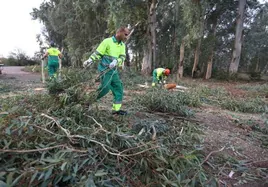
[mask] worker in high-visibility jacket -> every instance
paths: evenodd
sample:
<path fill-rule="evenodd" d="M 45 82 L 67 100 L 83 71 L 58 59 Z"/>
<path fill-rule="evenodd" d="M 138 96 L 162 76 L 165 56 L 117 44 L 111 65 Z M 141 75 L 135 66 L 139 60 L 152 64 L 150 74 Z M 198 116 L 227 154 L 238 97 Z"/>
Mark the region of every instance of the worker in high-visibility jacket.
<path fill-rule="evenodd" d="M 166 81 L 168 75 L 169 77 L 170 71 L 169 69 L 160 68 L 156 68 L 153 72 L 153 80 L 152 84 L 153 88 L 156 84 L 156 83 L 160 84 L 158 83 L 164 83 L 165 85 Z"/>
<path fill-rule="evenodd" d="M 112 114 L 125 115 L 128 113 L 121 109 L 123 97 L 123 86 L 122 82 L 119 77 L 118 68 L 122 66 L 125 60 L 126 56 L 126 48 L 124 42 L 127 38 L 129 34 L 129 30 L 125 27 L 122 27 L 117 30 L 115 35 L 109 38 L 104 39 L 93 54 L 82 64 L 85 68 L 90 66 L 94 61 L 100 61 L 98 65 L 98 70 L 101 75 L 100 79 L 101 83 L 97 91 L 98 93 L 97 100 L 101 98 L 107 94 L 111 90 L 114 97 L 113 101 Z"/>
<path fill-rule="evenodd" d="M 48 74 L 50 78 L 56 78 L 57 76 L 57 72 L 59 68 L 59 58 L 62 58 L 62 55 L 60 51 L 56 48 L 56 44 L 53 42 L 51 42 L 50 45 L 50 47 L 44 55 L 42 59 L 42 60 L 47 57 L 48 57 L 48 61 L 47 66 L 48 70 Z"/>

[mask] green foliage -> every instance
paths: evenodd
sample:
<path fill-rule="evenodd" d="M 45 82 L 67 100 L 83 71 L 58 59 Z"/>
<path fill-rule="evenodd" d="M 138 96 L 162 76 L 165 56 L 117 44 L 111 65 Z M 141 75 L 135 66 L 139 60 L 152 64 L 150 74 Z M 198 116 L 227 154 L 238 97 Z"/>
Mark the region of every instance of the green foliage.
<path fill-rule="evenodd" d="M 255 85 L 251 84 L 245 84 L 237 86 L 237 88 L 242 89 L 248 91 L 252 91 L 262 93 L 268 93 L 268 84 L 259 84 Z"/>
<path fill-rule="evenodd" d="M 53 1 L 43 2 L 38 9 L 35 8 L 31 14 L 34 20 L 38 19 L 43 22 L 46 28 L 47 35 L 45 32 L 47 42 L 52 40 L 58 44 L 60 48 L 64 47 L 65 54 L 73 66 L 80 66 L 83 59 L 83 55 L 88 52 L 94 51 L 96 49 L 96 45 L 104 38 L 105 32 L 107 28 L 107 23 L 105 20 L 108 14 L 107 9 L 107 2 L 102 0 L 103 1 L 89 1 L 85 0 L 81 1 L 69 1 L 62 0 L 58 1 Z"/>
<path fill-rule="evenodd" d="M 71 69 L 63 71 L 60 80 L 48 82 L 49 91 L 54 94 L 41 93 L 27 94 L 14 97 L 0 98 L 1 105 L 0 110 L 0 152 L 1 156 L 0 163 L 0 184 L 19 186 L 47 186 L 51 185 L 70 186 L 138 186 L 155 184 L 161 186 L 217 186 L 216 180 L 211 173 L 219 173 L 218 169 L 222 169 L 223 162 L 234 171 L 238 173 L 244 165 L 230 156 L 226 157 L 215 163 L 219 159 L 218 154 L 213 155 L 208 164 L 213 167 L 209 169 L 204 163 L 205 155 L 203 151 L 203 132 L 192 118 L 183 118 L 177 115 L 189 116 L 193 114 L 191 107 L 198 107 L 205 103 L 225 107 L 242 112 L 259 112 L 264 110 L 255 106 L 264 106 L 261 99 L 252 100 L 248 99 L 235 101 L 223 88 L 211 88 L 207 86 L 202 86 L 197 82 L 188 85 L 184 83 L 189 89 L 184 92 L 169 91 L 162 89 L 150 89 L 141 95 L 135 95 L 134 90 L 138 89 L 135 82 L 145 81 L 144 77 L 134 76 L 136 72 L 122 75 L 123 80 L 132 90 L 134 99 L 130 103 L 136 110 L 125 117 L 112 116 L 105 108 L 106 99 L 101 105 L 92 105 L 91 100 L 94 94 L 94 72 L 89 70 Z M 254 138 L 261 142 L 263 147 L 267 147 L 267 128 L 251 122 L 251 126 L 254 131 L 250 134 L 250 138 Z M 252 86 L 245 85 L 238 88 L 262 91 L 266 90 L 266 85 Z M 266 170 L 262 170 L 259 174 L 263 175 Z"/>
<path fill-rule="evenodd" d="M 54 40 L 60 48 L 64 47 L 64 53 L 65 55 L 64 64 L 76 66 L 81 66 L 82 61 L 86 59 L 96 48 L 103 38 L 113 35 L 118 27 L 128 25 L 132 27 L 137 23 L 139 23 L 128 42 L 128 46 L 133 56 L 132 64 L 135 64 L 137 69 L 140 70 L 142 61 L 148 46 L 147 44 L 150 37 L 148 30 L 148 19 L 151 1 L 145 1 L 141 0 L 135 1 L 118 1 L 114 0 L 110 1 L 94 1 L 80 0 L 68 1 L 64 0 L 54 1 L 50 0 L 42 3 L 39 8 L 35 8 L 31 14 L 33 19 L 41 21 L 46 26 L 42 34 L 47 41 Z M 197 40 L 201 39 L 201 51 L 199 61 L 199 68 L 203 75 L 205 73 L 208 60 L 211 54 L 213 54 L 213 68 L 215 67 L 221 71 L 226 71 L 231 60 L 235 30 L 236 10 L 238 6 L 238 1 L 227 0 L 223 1 L 210 0 L 200 1 L 174 0 L 158 1 L 156 12 L 157 20 L 156 28 L 157 34 L 156 46 L 157 55 L 156 66 L 169 67 L 176 70 L 179 58 L 179 47 L 183 39 L 186 43 L 184 66 L 187 75 L 191 73 L 194 51 L 196 47 Z M 268 70 L 266 65 L 267 57 L 267 42 L 266 38 L 267 4 L 261 5 L 254 0 L 250 0 L 246 9 L 245 20 L 246 25 L 245 29 L 240 67 L 241 70 L 255 69 L 264 73 Z M 39 36 L 40 46 L 44 43 Z"/>
<path fill-rule="evenodd" d="M 41 66 L 37 65 L 32 65 L 34 66 L 25 66 L 22 70 L 26 72 L 32 72 L 37 73 L 41 73 L 42 69 L 41 71 Z"/>
<path fill-rule="evenodd" d="M 97 107 L 92 106 L 88 109 L 85 104 L 87 92 L 86 91 L 92 80 L 92 73 L 87 70 L 79 71 L 75 69 L 63 73 L 60 81 L 54 81 L 47 83 L 51 93 L 53 87 L 56 91 L 52 94 L 28 94 L 17 97 L 1 98 L 0 119 L 1 124 L 0 129 L 1 141 L 0 139 L 1 155 L 0 166 L 1 174 L 0 178 L 1 184 L 17 186 L 47 186 L 51 184 L 61 186 L 134 186 L 153 183 L 161 185 L 171 185 L 175 186 L 188 185 L 201 185 L 211 178 L 206 172 L 202 165 L 203 156 L 201 142 L 201 131 L 195 123 L 164 119 L 156 115 L 148 114 L 150 118 L 142 118 L 131 115 L 122 119 L 112 116 L 108 111 L 102 111 Z M 175 93 L 168 99 L 177 98 L 177 104 L 198 105 L 198 100 L 185 94 L 181 95 Z M 158 92 L 167 97 L 167 91 Z"/>
<path fill-rule="evenodd" d="M 195 84 L 192 85 L 185 85 L 189 87 L 194 87 L 189 91 L 187 93 L 186 100 L 185 104 L 189 106 L 199 106 L 202 104 L 208 104 L 221 107 L 221 108 L 226 109 L 233 111 L 247 113 L 263 113 L 267 112 L 267 102 L 262 98 L 267 91 L 267 84 L 259 85 L 241 85 L 236 87 L 238 88 L 250 91 L 247 97 L 243 98 L 239 98 L 235 97 L 229 93 L 223 88 L 218 87 L 216 88 L 210 88 L 206 86 L 202 86 Z M 182 93 L 178 93 L 178 95 L 180 94 Z"/>
<path fill-rule="evenodd" d="M 211 76 L 217 80 L 228 81 L 236 81 L 245 79 L 243 77 L 239 77 L 239 74 L 238 73 L 234 73 L 230 74 L 231 73 L 222 70 L 218 70 L 217 69 L 213 70 L 213 76 Z"/>
<path fill-rule="evenodd" d="M 215 78 L 217 80 L 223 80 L 227 81 L 229 76 L 228 72 L 217 70 L 213 70 L 213 73 L 212 76 L 213 74 L 212 78 Z"/>
<path fill-rule="evenodd" d="M 14 122 L 8 127 L 3 129 L 4 131 L 0 144 L 8 149 L 24 150 L 48 148 L 59 145 L 66 145 L 64 146 L 49 150 L 30 153 L 25 152 L 18 155 L 14 153 L 3 153 L 0 168 L 5 170 L 1 179 L 5 183 L 12 181 L 14 185 L 21 185 L 25 184 L 33 186 L 45 185 L 52 183 L 55 185 L 85 185 L 94 184 L 98 186 L 112 185 L 113 186 L 126 185 L 148 184 L 152 182 L 156 182 L 163 185 L 171 183 L 178 186 L 182 184 L 192 183 L 197 184 L 204 183 L 208 177 L 200 166 L 202 155 L 199 150 L 195 150 L 194 145 L 198 145 L 199 130 L 192 124 L 173 124 L 172 129 L 168 129 L 164 132 L 158 134 L 157 128 L 157 137 L 165 144 L 158 148 L 152 148 L 156 146 L 148 137 L 148 134 L 142 134 L 135 138 L 138 131 L 127 132 L 127 127 L 122 124 L 115 125 L 106 123 L 101 118 L 97 118 L 104 129 L 99 129 L 97 125 L 89 118 L 85 117 L 84 113 L 89 114 L 79 105 L 75 105 L 59 110 L 55 110 L 52 112 L 62 127 L 67 129 L 72 135 L 79 134 L 79 136 L 85 138 L 78 138 L 72 146 L 65 143 L 71 140 L 49 119 L 39 114 L 34 115 L 30 118 L 25 118 Z M 179 139 L 176 133 L 180 131 L 182 126 L 186 129 Z M 110 154 L 119 154 L 120 151 L 122 156 L 117 157 Z M 46 127 L 47 123 L 53 125 L 50 127 Z M 22 167 L 21 162 L 28 164 Z M 146 121 L 140 121 L 141 126 Z M 11 138 L 16 134 L 17 139 Z M 30 144 L 29 139 L 35 140 Z M 144 146 L 139 146 L 140 143 L 144 143 Z M 115 123 L 111 119 L 110 123 Z M 176 149 L 180 154 L 176 154 Z M 103 149 L 103 145 L 107 150 Z M 119 159 L 120 163 L 116 160 Z"/>
<path fill-rule="evenodd" d="M 224 99 L 220 104 L 220 106 L 224 108 L 232 111 L 248 113 L 260 113 L 267 112 L 267 106 L 260 98 L 252 99 L 247 99 L 249 98 L 244 99 L 232 98 L 231 97 Z"/>
<path fill-rule="evenodd" d="M 268 21 L 267 22 L 268 14 L 268 5 L 267 3 L 261 6 L 255 6 L 255 7 L 251 9 L 250 14 L 253 19 L 248 21 L 250 25 L 249 27 L 245 28 L 245 39 L 244 44 L 242 50 L 242 61 L 242 65 L 241 69 L 242 69 L 246 70 L 248 63 L 250 69 L 255 71 L 258 72 L 266 73 L 267 69 L 268 69 L 267 62 L 267 28 L 266 28 Z M 259 77 L 253 76 L 254 77 L 258 78 Z"/>
<path fill-rule="evenodd" d="M 140 74 L 141 73 L 133 70 L 125 72 L 123 72 L 121 74 L 121 79 L 122 79 L 124 84 L 124 88 L 131 90 L 135 90 L 138 89 L 137 86 L 139 84 L 151 83 L 152 79 L 151 81 L 152 78 L 147 76 L 147 77 Z"/>
<path fill-rule="evenodd" d="M 193 111 L 186 107 L 187 106 L 192 106 L 196 107 L 201 105 L 201 103 L 198 96 L 186 93 L 176 92 L 172 92 L 162 89 L 152 89 L 147 92 L 144 96 L 136 98 L 136 102 L 148 109 L 149 111 L 177 113 L 180 115 L 185 116 L 189 116 L 193 115 Z"/>
<path fill-rule="evenodd" d="M 82 69 L 63 69 L 63 72 L 61 73 L 61 77 L 57 79 L 52 79 L 48 81 L 46 86 L 50 94 L 57 94 L 61 93 L 70 88 L 70 89 L 74 89 L 80 86 L 92 86 L 94 83 L 94 79 L 95 81 L 93 74 L 90 70 L 86 69 L 80 70 Z"/>
<path fill-rule="evenodd" d="M 251 72 L 250 75 L 250 79 L 254 81 L 260 81 L 261 79 L 261 73 L 259 72 Z"/>
<path fill-rule="evenodd" d="M 7 58 L 0 58 L 1 63 L 5 65 L 6 66 L 21 66 L 34 65 L 38 63 L 38 60 L 34 58 L 29 58 L 31 57 L 27 56 L 25 52 L 19 49 L 14 49 L 9 55 Z"/>
<path fill-rule="evenodd" d="M 3 83 L 3 85 L 1 82 L 0 89 L 0 93 L 10 92 L 12 90 L 12 86 L 8 84 Z"/>

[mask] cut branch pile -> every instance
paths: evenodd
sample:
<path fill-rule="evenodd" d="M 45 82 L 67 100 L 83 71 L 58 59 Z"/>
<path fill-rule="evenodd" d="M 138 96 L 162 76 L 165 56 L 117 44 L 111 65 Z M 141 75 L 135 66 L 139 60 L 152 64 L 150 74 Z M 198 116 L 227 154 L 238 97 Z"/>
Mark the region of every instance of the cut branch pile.
<path fill-rule="evenodd" d="M 176 121 L 169 122 L 158 116 L 147 119 L 141 119 L 134 116 L 118 119 L 111 116 L 109 111 L 100 111 L 94 107 L 90 110 L 86 107 L 88 103 L 88 90 L 92 76 L 79 73 L 72 72 L 67 74 L 63 74 L 61 82 L 51 81 L 48 85 L 50 95 L 44 94 L 26 95 L 15 99 L 5 100 L 2 105 L 0 119 L 2 124 L 0 128 L 0 184 L 15 186 L 48 186 L 52 185 L 67 186 L 135 186 L 146 184 L 155 186 L 184 185 L 189 183 L 206 184 L 208 178 L 200 164 L 204 157 L 196 147 L 200 142 L 200 130 L 196 127 L 195 123 Z"/>
<path fill-rule="evenodd" d="M 139 112 L 145 114 L 143 118 L 137 115 L 120 118 L 111 116 L 110 111 L 101 111 L 91 104 L 95 102 L 97 92 L 91 92 L 94 81 L 92 73 L 72 71 L 62 74 L 61 81 L 52 81 L 47 84 L 50 94 L 41 94 L 25 95 L 18 97 L 1 100 L 0 121 L 0 186 L 105 186 L 216 186 L 219 181 L 204 168 L 211 166 L 218 173 L 217 167 L 222 167 L 219 163 L 216 167 L 209 159 L 215 159 L 214 156 L 225 148 L 220 148 L 207 154 L 202 152 L 202 133 L 197 124 L 198 121 L 188 118 L 194 114 L 187 106 L 201 106 L 200 97 L 193 94 L 189 94 L 164 90 L 149 89 L 142 97 L 138 96 L 129 103 Z M 223 173 L 225 168 L 221 168 Z"/>

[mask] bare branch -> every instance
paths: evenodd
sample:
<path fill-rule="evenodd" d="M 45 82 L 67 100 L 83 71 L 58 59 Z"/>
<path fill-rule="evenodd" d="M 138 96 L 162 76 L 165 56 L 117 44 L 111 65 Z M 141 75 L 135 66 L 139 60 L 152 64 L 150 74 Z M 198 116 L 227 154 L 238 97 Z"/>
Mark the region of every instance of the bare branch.
<path fill-rule="evenodd" d="M 60 145 L 44 148 L 38 149 L 22 150 L 16 150 L 4 149 L 0 149 L 0 152 L 7 153 L 25 153 L 38 152 L 47 151 L 53 149 L 62 147 L 66 147 L 66 145 L 64 144 Z"/>
<path fill-rule="evenodd" d="M 223 147 L 219 150 L 213 151 L 208 154 L 204 160 L 200 165 L 200 166 L 204 164 L 209 158 L 212 154 L 220 152 L 224 150 L 225 148 L 225 146 Z"/>

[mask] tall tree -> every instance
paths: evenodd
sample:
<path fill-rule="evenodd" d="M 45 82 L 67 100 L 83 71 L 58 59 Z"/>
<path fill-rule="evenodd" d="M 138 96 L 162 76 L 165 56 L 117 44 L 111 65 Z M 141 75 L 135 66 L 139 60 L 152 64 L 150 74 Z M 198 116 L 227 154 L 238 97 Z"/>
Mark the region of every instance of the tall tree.
<path fill-rule="evenodd" d="M 204 60 L 206 69 L 206 72 L 204 72 L 204 78 L 207 79 L 211 78 L 212 73 L 213 61 L 215 54 L 215 50 L 217 43 L 217 35 L 216 37 L 218 24 L 219 22 L 220 24 L 222 15 L 223 15 L 228 11 L 232 10 L 233 4 L 230 0 L 226 1 L 210 0 L 208 0 L 208 5 L 206 12 L 206 33 L 207 37 L 203 40 L 207 43 L 202 47 L 206 49 L 203 49 L 204 53 L 207 53 L 207 55 L 202 57 L 207 59 L 208 60 Z"/>
<path fill-rule="evenodd" d="M 185 46 L 185 45 L 189 47 L 195 46 L 194 55 L 194 60 L 192 68 L 192 77 L 196 69 L 199 62 L 200 53 L 200 49 L 203 36 L 204 24 L 204 17 L 206 1 L 194 0 L 189 1 L 187 0 L 180 0 L 180 4 L 182 7 L 184 24 L 185 24 L 187 31 L 185 38 L 184 36 L 184 40 L 181 44 L 181 48 Z M 179 72 L 183 72 L 183 67 L 181 62 L 179 63 L 182 65 L 178 66 L 181 68 Z M 184 73 L 180 73 L 178 74 L 182 74 Z M 184 54 L 183 52 L 181 55 Z M 185 58 L 180 58 L 183 59 Z"/>
<path fill-rule="evenodd" d="M 155 67 L 159 66 L 172 68 L 173 72 L 178 72 L 178 77 L 185 75 L 193 76 L 193 72 L 198 68 L 202 70 L 204 77 L 209 78 L 212 74 L 212 69 L 225 70 L 229 69 L 232 56 L 233 43 L 240 37 L 234 35 L 236 22 L 236 17 L 242 19 L 243 16 L 236 16 L 236 8 L 241 1 L 224 0 L 167 0 L 163 1 L 151 0 L 137 0 L 133 1 L 125 0 L 102 0 L 96 1 L 90 0 L 47 0 L 42 3 L 38 9 L 34 9 L 32 13 L 33 19 L 37 19 L 43 22 L 45 26 L 44 32 L 42 34 L 47 41 L 53 40 L 57 43 L 59 47 L 63 46 L 73 66 L 80 66 L 82 61 L 94 50 L 102 39 L 109 36 L 115 32 L 116 28 L 123 26 L 128 26 L 133 27 L 138 21 L 139 23 L 127 44 L 128 49 L 132 60 L 136 63 L 137 70 L 149 75 Z M 262 14 L 259 8 L 253 5 L 257 0 L 247 0 L 247 8 L 244 16 L 246 30 L 243 33 L 245 41 L 242 48 L 243 52 L 242 59 L 239 68 L 249 69 L 254 66 L 254 69 L 265 69 L 265 63 L 267 54 L 266 50 L 267 42 L 258 38 L 265 38 L 267 32 L 265 29 L 265 8 Z"/>
<path fill-rule="evenodd" d="M 147 2 L 148 20 L 148 26 L 146 36 L 147 34 L 147 48 L 144 48 L 144 53 L 142 65 L 142 73 L 148 75 L 150 75 L 152 71 L 152 69 L 156 67 L 156 12 L 157 0 L 148 0 Z"/>
<path fill-rule="evenodd" d="M 250 18 L 247 22 L 247 26 L 244 30 L 244 41 L 242 50 L 241 61 L 243 62 L 240 66 L 241 70 L 244 71 L 248 71 L 252 72 L 252 71 L 265 73 L 268 69 L 268 31 L 267 27 L 268 23 L 268 3 L 267 3 L 263 5 L 258 4 L 254 6 L 250 12 L 248 10 L 248 14 L 250 14 Z"/>
<path fill-rule="evenodd" d="M 192 77 L 194 77 L 194 73 L 196 72 L 199 61 L 200 56 L 201 44 L 203 36 L 204 23 L 205 21 L 204 17 L 205 9 L 202 5 L 200 0 L 194 0 L 194 6 L 196 6 L 195 9 L 196 11 L 194 12 L 197 22 L 195 23 L 197 28 L 197 36 L 193 39 L 197 39 L 197 44 L 195 49 L 194 62 L 192 70 Z"/>
<path fill-rule="evenodd" d="M 243 33 L 243 28 L 244 16 L 246 4 L 246 0 L 239 0 L 239 4 L 238 11 L 236 26 L 235 41 L 233 52 L 233 54 L 229 69 L 229 73 L 237 73 L 240 60 L 241 54 L 242 42 L 243 38 L 242 31 Z"/>

